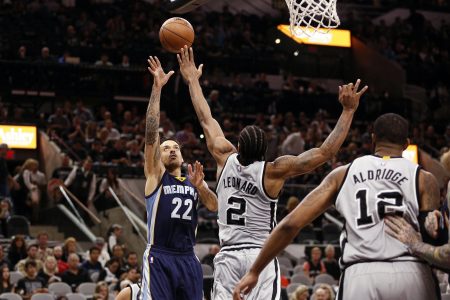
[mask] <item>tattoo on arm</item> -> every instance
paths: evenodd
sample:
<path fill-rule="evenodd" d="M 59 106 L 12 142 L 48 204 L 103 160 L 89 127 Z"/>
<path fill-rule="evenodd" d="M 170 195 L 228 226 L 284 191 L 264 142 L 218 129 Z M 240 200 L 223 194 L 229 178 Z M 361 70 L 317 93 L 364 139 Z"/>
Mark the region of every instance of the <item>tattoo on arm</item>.
<path fill-rule="evenodd" d="M 423 194 L 422 200 L 420 204 L 421 204 L 421 209 L 428 210 L 430 210 L 437 209 L 439 205 L 440 199 L 440 190 L 436 179 L 433 175 L 428 173 L 429 174 L 424 174 L 425 176 L 424 177 L 423 184 L 421 187 Z"/>
<path fill-rule="evenodd" d="M 161 90 L 153 87 L 149 102 L 146 115 L 145 146 L 154 146 L 159 137 L 159 132 L 160 106 L 160 102 Z M 154 151 L 154 161 L 159 160 L 160 156 L 160 149 L 156 144 Z"/>
<path fill-rule="evenodd" d="M 412 247 L 413 254 L 424 259 L 430 263 L 437 266 L 445 268 L 450 268 L 450 243 L 439 247 L 436 247 L 420 242 Z"/>

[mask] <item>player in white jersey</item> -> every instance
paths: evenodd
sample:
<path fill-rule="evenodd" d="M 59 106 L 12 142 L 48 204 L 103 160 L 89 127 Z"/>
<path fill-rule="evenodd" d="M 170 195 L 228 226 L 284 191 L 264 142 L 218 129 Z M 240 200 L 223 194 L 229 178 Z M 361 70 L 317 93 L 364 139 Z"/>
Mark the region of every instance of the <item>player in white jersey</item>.
<path fill-rule="evenodd" d="M 256 126 L 247 126 L 239 133 L 238 150 L 226 139 L 218 122 L 212 117 L 210 109 L 203 95 L 199 81 L 202 71 L 202 65 L 197 69 L 194 62 L 193 50 L 185 47 L 178 56 L 182 76 L 188 84 L 192 101 L 199 120 L 205 133 L 208 149 L 217 162 L 218 182 L 217 186 L 219 217 L 219 237 L 222 248 L 215 258 L 213 296 L 214 300 L 231 299 L 234 286 L 250 267 L 275 224 L 275 216 L 277 199 L 285 181 L 289 178 L 309 172 L 329 160 L 336 154 L 346 137 L 355 111 L 359 103 L 360 96 L 364 93 L 367 87 L 358 92 L 359 79 L 355 85 L 349 84 L 339 88 L 339 100 L 343 106 L 343 111 L 333 131 L 321 146 L 307 151 L 297 156 L 282 156 L 271 162 L 266 163 L 264 157 L 267 147 L 267 142 L 264 131 Z M 273 261 L 264 271 L 261 277 L 261 282 L 247 299 L 280 299 L 280 280 L 277 260 Z"/>
<path fill-rule="evenodd" d="M 372 137 L 375 144 L 375 154 L 358 158 L 351 164 L 337 168 L 330 173 L 317 188 L 312 191 L 273 231 L 250 270 L 237 286 L 234 292 L 233 299 L 237 300 L 253 289 L 263 268 L 284 248 L 291 242 L 301 228 L 308 224 L 334 204 L 345 219 L 345 224 L 341 238 L 342 257 L 340 262 L 345 271 L 341 276 L 338 299 L 405 299 L 412 300 L 435 299 L 439 297 L 429 264 L 410 255 L 406 246 L 386 233 L 383 218 L 388 215 L 401 215 L 418 229 L 425 218 L 427 212 L 436 209 L 439 205 L 439 189 L 437 181 L 433 175 L 425 171 L 401 156 L 408 143 L 408 122 L 397 114 L 386 114 L 379 117 L 374 124 L 374 133 Z"/>

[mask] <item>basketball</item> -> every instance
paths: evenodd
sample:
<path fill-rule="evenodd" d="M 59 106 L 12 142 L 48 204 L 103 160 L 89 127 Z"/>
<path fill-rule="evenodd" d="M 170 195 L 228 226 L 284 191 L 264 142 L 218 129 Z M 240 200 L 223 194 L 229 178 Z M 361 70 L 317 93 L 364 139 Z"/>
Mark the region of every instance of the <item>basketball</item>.
<path fill-rule="evenodd" d="M 187 45 L 189 48 L 193 43 L 195 35 L 194 30 L 191 24 L 185 19 L 177 17 L 175 17 L 167 20 L 163 23 L 160 29 L 159 35 L 160 41 L 164 49 L 170 52 L 175 53 L 179 53 L 181 48 Z"/>

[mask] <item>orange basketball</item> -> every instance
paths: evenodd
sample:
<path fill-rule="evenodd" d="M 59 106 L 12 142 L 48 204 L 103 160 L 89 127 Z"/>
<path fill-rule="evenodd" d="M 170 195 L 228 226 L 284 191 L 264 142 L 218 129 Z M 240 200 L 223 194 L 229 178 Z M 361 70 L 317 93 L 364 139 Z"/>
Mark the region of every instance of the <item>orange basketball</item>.
<path fill-rule="evenodd" d="M 160 41 L 163 47 L 168 51 L 174 53 L 179 53 L 181 48 L 187 45 L 189 48 L 193 43 L 195 35 L 194 30 L 191 24 L 187 20 L 178 17 L 174 17 L 167 20 L 163 23 L 160 29 L 159 35 Z"/>

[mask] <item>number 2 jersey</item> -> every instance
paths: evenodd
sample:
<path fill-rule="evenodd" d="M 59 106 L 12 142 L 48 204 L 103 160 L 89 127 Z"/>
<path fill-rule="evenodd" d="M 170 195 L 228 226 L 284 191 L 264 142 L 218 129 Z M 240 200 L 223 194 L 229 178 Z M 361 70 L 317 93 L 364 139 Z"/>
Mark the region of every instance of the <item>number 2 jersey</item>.
<path fill-rule="evenodd" d="M 419 208 L 418 182 L 419 166 L 402 157 L 380 157 L 372 155 L 368 155 L 355 159 L 349 166 L 343 183 L 336 199 L 336 208 L 345 219 L 345 225 L 340 238 L 342 254 L 340 262 L 343 267 L 359 262 L 376 261 L 386 261 L 415 260 L 408 253 L 406 246 L 386 233 L 383 219 L 385 215 L 392 214 L 401 215 L 418 230 L 419 226 L 418 220 Z"/>
<path fill-rule="evenodd" d="M 184 252 L 192 250 L 195 244 L 195 237 L 197 225 L 197 211 L 198 195 L 197 191 L 187 178 L 174 176 L 165 171 L 161 179 L 159 184 L 153 193 L 145 197 L 147 213 L 148 244 L 153 247 L 176 251 Z"/>
<path fill-rule="evenodd" d="M 276 206 L 278 199 L 273 199 L 267 195 L 264 189 L 263 180 L 265 168 L 265 162 L 258 161 L 246 166 L 241 165 L 237 158 L 237 152 L 229 156 L 225 164 L 217 184 L 216 190 L 218 198 L 218 213 L 219 239 L 222 246 L 242 244 L 250 244 L 262 246 L 275 224 Z"/>

